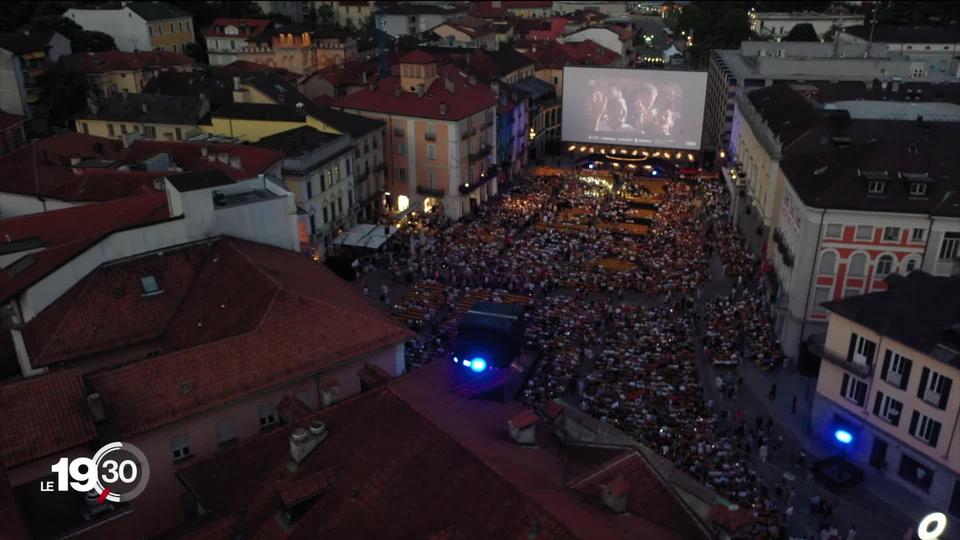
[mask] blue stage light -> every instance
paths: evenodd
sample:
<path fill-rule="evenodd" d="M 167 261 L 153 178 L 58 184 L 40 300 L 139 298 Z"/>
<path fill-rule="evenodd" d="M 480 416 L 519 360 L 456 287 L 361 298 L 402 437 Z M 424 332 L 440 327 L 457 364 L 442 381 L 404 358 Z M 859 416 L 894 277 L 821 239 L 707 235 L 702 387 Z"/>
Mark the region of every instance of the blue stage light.
<path fill-rule="evenodd" d="M 487 370 L 487 363 L 485 359 L 478 357 L 472 360 L 470 364 L 466 364 L 472 369 L 471 370 L 478 373 Z"/>
<path fill-rule="evenodd" d="M 853 441 L 853 435 L 849 431 L 842 429 L 837 429 L 834 433 L 834 438 L 842 444 L 847 445 L 851 444 Z"/>
<path fill-rule="evenodd" d="M 458 357 L 454 356 L 453 358 L 453 362 L 455 363 L 459 363 L 459 361 Z"/>
<path fill-rule="evenodd" d="M 464 359 L 462 362 L 463 365 L 467 367 L 471 367 L 471 363 L 472 364 L 470 360 Z"/>
<path fill-rule="evenodd" d="M 651 171 L 652 176 L 657 176 L 658 174 L 658 172 L 655 168 L 653 171 L 652 169 L 652 173 Z"/>

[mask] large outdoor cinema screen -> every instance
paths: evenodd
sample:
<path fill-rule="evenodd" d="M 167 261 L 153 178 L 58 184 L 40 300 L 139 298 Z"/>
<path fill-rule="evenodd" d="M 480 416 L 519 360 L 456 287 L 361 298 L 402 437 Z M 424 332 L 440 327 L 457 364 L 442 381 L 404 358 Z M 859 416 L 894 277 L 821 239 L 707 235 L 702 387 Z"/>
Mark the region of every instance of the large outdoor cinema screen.
<path fill-rule="evenodd" d="M 563 74 L 563 94 L 562 137 L 564 141 L 695 150 L 700 149 L 707 77 L 706 72 L 565 67 Z"/>

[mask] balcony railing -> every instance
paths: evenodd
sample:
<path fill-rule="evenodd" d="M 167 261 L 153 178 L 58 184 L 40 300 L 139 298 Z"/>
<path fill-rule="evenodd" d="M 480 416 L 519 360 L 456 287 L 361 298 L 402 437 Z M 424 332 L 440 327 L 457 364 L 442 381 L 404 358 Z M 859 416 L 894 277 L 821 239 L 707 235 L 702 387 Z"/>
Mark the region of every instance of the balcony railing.
<path fill-rule="evenodd" d="M 425 186 L 418 185 L 416 190 L 418 194 L 431 197 L 443 197 L 445 194 L 445 190 L 441 188 L 433 188 Z"/>
<path fill-rule="evenodd" d="M 818 356 L 822 359 L 862 378 L 867 378 L 872 375 L 873 369 L 873 365 L 855 363 L 847 360 L 845 356 L 842 356 L 824 347 L 819 343 L 810 342 L 808 345 L 810 352 Z"/>
<path fill-rule="evenodd" d="M 386 166 L 384 162 L 382 162 L 373 166 L 373 171 L 375 172 L 379 172 L 385 169 Z"/>
<path fill-rule="evenodd" d="M 481 146 L 479 150 L 476 152 L 468 154 L 468 160 L 471 162 L 479 161 L 490 154 L 491 149 L 490 145 L 484 145 Z"/>
<path fill-rule="evenodd" d="M 437 137 L 436 133 L 426 132 L 424 138 L 428 141 L 436 141 Z"/>

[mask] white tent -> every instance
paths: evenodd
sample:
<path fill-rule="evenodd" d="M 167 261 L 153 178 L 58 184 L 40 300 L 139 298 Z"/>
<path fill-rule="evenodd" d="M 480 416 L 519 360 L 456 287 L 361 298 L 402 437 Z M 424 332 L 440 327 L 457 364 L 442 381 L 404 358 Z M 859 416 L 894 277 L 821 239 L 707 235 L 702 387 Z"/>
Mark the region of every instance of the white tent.
<path fill-rule="evenodd" d="M 359 224 L 334 239 L 334 244 L 366 248 L 371 249 L 378 249 L 382 247 L 389 237 L 393 235 L 398 229 L 394 226 L 384 226 L 368 224 Z"/>

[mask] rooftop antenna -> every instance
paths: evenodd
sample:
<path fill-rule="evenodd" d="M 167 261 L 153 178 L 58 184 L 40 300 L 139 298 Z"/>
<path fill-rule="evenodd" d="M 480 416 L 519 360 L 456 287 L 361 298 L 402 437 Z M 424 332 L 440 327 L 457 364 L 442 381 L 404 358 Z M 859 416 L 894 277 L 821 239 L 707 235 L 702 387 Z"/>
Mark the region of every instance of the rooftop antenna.
<path fill-rule="evenodd" d="M 865 58 L 869 58 L 871 52 L 874 35 L 875 27 L 878 21 L 878 14 L 880 7 L 880 3 L 878 2 L 873 5 L 870 24 L 870 29 L 868 43 L 865 52 Z"/>
<path fill-rule="evenodd" d="M 839 15 L 839 19 L 832 25 L 831 29 L 833 30 L 832 34 L 833 44 L 832 58 L 838 58 L 839 38 L 839 34 L 842 30 L 843 26 L 844 16 L 841 12 Z"/>

